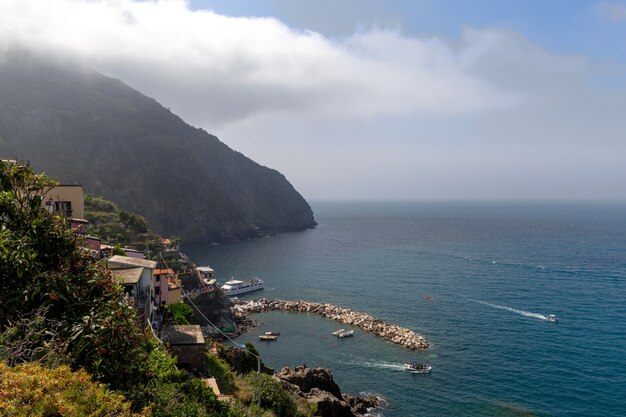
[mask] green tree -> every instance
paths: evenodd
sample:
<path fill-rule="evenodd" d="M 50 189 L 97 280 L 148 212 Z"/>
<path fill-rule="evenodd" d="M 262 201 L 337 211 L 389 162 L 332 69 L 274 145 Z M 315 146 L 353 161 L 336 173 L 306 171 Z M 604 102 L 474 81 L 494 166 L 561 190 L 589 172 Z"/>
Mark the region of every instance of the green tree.
<path fill-rule="evenodd" d="M 281 384 L 277 379 L 269 375 L 262 373 L 259 375 L 253 372 L 246 375 L 246 381 L 251 387 L 257 385 L 257 378 L 260 378 L 261 407 L 272 410 L 277 416 L 286 417 L 295 417 L 298 412 L 297 406 L 291 395 Z M 254 396 L 251 404 L 255 405 L 258 399 L 256 390 L 254 390 Z"/>
<path fill-rule="evenodd" d="M 189 380 L 187 373 L 176 369 L 175 360 L 149 335 L 144 335 L 138 322 L 135 309 L 126 304 L 120 285 L 105 268 L 80 247 L 80 241 L 63 218 L 52 215 L 42 207 L 43 195 L 55 182 L 23 165 L 0 161 L 0 358 L 11 365 L 35 361 L 45 361 L 48 365 L 69 364 L 74 369 L 84 369 L 100 382 L 106 383 L 110 388 L 122 391 L 132 402 L 133 410 L 138 411 L 152 406 L 154 415 L 166 417 L 183 416 L 227 416 L 229 408 L 218 401 L 212 391 L 197 380 Z M 61 411 L 44 415 L 66 415 Z"/>
<path fill-rule="evenodd" d="M 129 372 L 134 351 L 144 337 L 137 327 L 135 310 L 125 304 L 119 283 L 89 256 L 89 252 L 81 250 L 79 238 L 71 229 L 64 218 L 52 215 L 41 205 L 43 194 L 56 183 L 42 174 L 35 174 L 28 167 L 15 163 L 0 162 L 0 342 L 10 363 L 30 361 L 48 353 L 66 356 L 76 368 L 83 367 L 105 382 L 117 381 Z M 24 346 L 23 339 L 29 339 L 29 346 Z"/>
<path fill-rule="evenodd" d="M 112 255 L 117 255 L 126 256 L 126 254 L 119 243 L 117 243 L 113 246 L 112 251 Z"/>
<path fill-rule="evenodd" d="M 0 362 L 0 416 L 27 417 L 39 417 L 56 416 L 73 417 L 96 416 L 141 417 L 147 416 L 147 410 L 139 414 L 131 413 L 130 404 L 123 396 L 109 391 L 99 384 L 93 382 L 91 377 L 83 370 L 72 372 L 66 365 L 53 369 L 49 369 L 35 363 L 24 364 L 13 367 L 9 367 Z"/>
<path fill-rule="evenodd" d="M 180 325 L 188 325 L 193 314 L 193 309 L 188 305 L 183 302 L 179 302 L 175 303 L 169 304 L 165 307 L 166 317 L 172 320 L 173 324 Z"/>

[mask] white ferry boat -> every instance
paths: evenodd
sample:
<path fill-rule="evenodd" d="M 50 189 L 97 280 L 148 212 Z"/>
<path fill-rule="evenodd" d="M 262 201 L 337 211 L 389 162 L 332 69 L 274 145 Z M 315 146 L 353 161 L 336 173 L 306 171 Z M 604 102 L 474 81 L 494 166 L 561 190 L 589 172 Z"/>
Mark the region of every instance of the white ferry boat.
<path fill-rule="evenodd" d="M 238 280 L 232 279 L 226 282 L 221 288 L 227 296 L 231 296 L 235 295 L 263 289 L 264 287 L 264 281 L 257 278 L 247 280 Z"/>

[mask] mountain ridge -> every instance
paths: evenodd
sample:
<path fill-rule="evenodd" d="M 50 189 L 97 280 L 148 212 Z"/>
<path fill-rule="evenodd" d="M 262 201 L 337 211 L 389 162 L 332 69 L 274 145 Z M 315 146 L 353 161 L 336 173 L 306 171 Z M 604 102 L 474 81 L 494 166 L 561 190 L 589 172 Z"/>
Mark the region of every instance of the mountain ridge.
<path fill-rule="evenodd" d="M 104 76 L 94 71 L 63 68 L 31 57 L 19 56 L 0 62 L 0 153 L 5 158 L 29 159 L 35 169 L 42 170 L 64 182 L 80 182 L 88 193 L 112 200 L 123 208 L 143 215 L 157 232 L 166 235 L 180 235 L 187 243 L 201 243 L 253 237 L 283 231 L 302 230 L 316 225 L 310 206 L 280 172 L 261 165 L 232 149 L 204 130 L 189 125 L 153 99 L 115 79 Z"/>

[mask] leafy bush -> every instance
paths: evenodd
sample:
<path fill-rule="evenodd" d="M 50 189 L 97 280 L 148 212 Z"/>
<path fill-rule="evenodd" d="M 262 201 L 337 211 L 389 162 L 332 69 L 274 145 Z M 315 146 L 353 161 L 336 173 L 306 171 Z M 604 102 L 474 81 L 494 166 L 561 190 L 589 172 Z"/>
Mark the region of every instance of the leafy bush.
<path fill-rule="evenodd" d="M 250 372 L 246 377 L 246 381 L 251 387 L 255 387 L 252 405 L 253 407 L 258 401 L 256 386 L 257 386 L 257 378 L 260 378 L 260 385 L 261 407 L 269 409 L 278 416 L 283 417 L 296 417 L 298 410 L 296 404 L 290 393 L 284 388 L 278 380 L 271 376 L 263 373 L 259 374 Z"/>
<path fill-rule="evenodd" d="M 162 245 L 160 236 L 148 229 L 148 224 L 144 217 L 119 208 L 118 206 L 111 202 L 100 197 L 94 197 L 86 194 L 85 199 L 85 217 L 89 222 L 87 233 L 100 237 L 107 244 L 119 243 L 131 245 L 147 245 L 151 247 L 160 249 Z"/>
<path fill-rule="evenodd" d="M 73 372 L 66 366 L 50 369 L 45 368 L 38 364 L 32 363 L 9 367 L 0 362 L 0 416 L 31 417 L 63 416 L 68 417 L 99 416 L 138 417 L 147 415 L 147 410 L 138 414 L 130 412 L 130 403 L 121 395 L 106 390 L 103 386 L 92 381 L 90 376 L 83 370 Z"/>
<path fill-rule="evenodd" d="M 188 325 L 193 314 L 193 309 L 188 305 L 183 302 L 178 302 L 176 303 L 168 304 L 165 309 L 166 313 L 166 317 L 170 318 L 174 324 L 179 325 Z"/>
<path fill-rule="evenodd" d="M 42 175 L 35 174 L 25 165 L 0 162 L 0 359 L 14 365 L 37 360 L 49 363 L 67 363 L 74 369 L 83 368 L 97 380 L 123 392 L 132 403 L 132 410 L 138 411 L 150 406 L 159 417 L 198 416 L 225 416 L 230 412 L 201 381 L 189 380 L 187 372 L 176 370 L 175 361 L 152 337 L 141 332 L 135 309 L 126 304 L 120 285 L 103 267 L 78 246 L 76 236 L 63 218 L 51 215 L 42 205 L 42 195 L 55 183 Z M 12 415 L 90 415 L 80 409 L 73 414 L 69 410 L 73 400 L 63 401 L 50 406 L 67 408 L 49 411 L 12 409 Z M 87 393 L 84 398 L 94 401 L 104 397 L 96 392 Z M 46 407 L 56 399 L 43 395 L 40 407 Z M 0 402 L 10 400 L 6 395 L 8 388 L 0 388 Z M 121 404 L 121 397 L 111 397 L 103 403 Z M 3 374 L 0 384 L 10 384 Z M 92 415 L 119 415 L 103 412 Z M 58 368 L 65 373 L 68 368 Z"/>
<path fill-rule="evenodd" d="M 234 393 L 234 376 L 228 364 L 223 360 L 212 354 L 207 353 L 205 362 L 208 371 L 211 376 L 215 378 L 222 393 L 229 394 Z"/>

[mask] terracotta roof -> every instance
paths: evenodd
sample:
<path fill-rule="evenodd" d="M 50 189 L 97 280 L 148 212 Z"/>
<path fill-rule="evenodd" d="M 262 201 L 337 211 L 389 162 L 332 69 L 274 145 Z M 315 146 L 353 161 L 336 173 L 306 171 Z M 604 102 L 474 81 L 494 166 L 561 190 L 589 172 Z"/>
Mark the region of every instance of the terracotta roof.
<path fill-rule="evenodd" d="M 169 269 L 156 269 L 153 271 L 153 275 L 167 275 L 167 274 L 171 275 L 175 275 L 175 273 L 172 269 L 168 268 Z"/>

